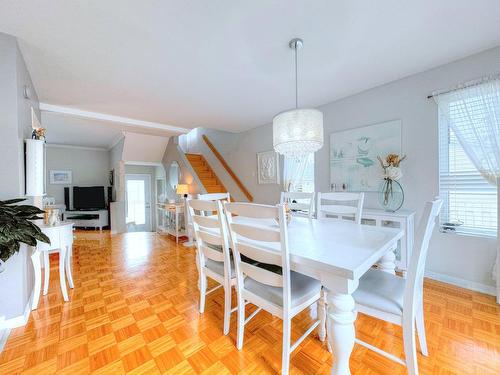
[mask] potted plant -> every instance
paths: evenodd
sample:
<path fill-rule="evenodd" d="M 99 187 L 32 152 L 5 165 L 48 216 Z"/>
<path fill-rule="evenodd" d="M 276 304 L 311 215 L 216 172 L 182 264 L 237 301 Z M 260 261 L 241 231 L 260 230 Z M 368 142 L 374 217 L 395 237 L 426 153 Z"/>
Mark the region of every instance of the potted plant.
<path fill-rule="evenodd" d="M 25 200 L 21 198 L 3 201 L 0 201 L 0 273 L 3 269 L 3 263 L 9 259 L 14 254 L 19 251 L 21 242 L 31 246 L 36 246 L 37 240 L 43 242 L 50 244 L 50 240 L 45 234 L 41 232 L 40 228 L 30 220 L 43 219 L 37 215 L 45 213 L 37 207 L 30 205 L 20 205 L 16 204 Z"/>

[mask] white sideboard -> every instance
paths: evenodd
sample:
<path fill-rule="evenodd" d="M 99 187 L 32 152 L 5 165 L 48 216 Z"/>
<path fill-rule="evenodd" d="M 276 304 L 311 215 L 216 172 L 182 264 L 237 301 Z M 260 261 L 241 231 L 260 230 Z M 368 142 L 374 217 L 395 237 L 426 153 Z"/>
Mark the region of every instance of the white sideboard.
<path fill-rule="evenodd" d="M 101 231 L 103 227 L 108 226 L 108 210 L 96 210 L 94 211 L 65 211 L 63 216 L 65 221 L 74 223 L 74 227 L 86 227 L 99 228 Z"/>
<path fill-rule="evenodd" d="M 404 231 L 404 237 L 398 242 L 398 246 L 395 252 L 397 269 L 406 275 L 410 260 L 414 242 L 414 220 L 415 212 L 410 210 L 400 210 L 396 212 L 390 212 L 379 209 L 364 209 L 362 215 L 362 224 L 379 226 L 384 227 L 399 228 Z"/>

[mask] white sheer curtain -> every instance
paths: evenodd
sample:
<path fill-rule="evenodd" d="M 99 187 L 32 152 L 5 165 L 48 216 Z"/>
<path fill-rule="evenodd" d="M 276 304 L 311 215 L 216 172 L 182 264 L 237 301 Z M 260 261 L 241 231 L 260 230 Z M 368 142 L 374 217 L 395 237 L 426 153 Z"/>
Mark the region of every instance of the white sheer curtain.
<path fill-rule="evenodd" d="M 434 96 L 440 110 L 440 114 L 454 132 L 465 152 L 479 172 L 492 184 L 497 184 L 497 179 L 500 175 L 500 78 L 493 78 L 484 82 L 475 84 L 471 86 L 458 89 L 448 93 Z"/>
<path fill-rule="evenodd" d="M 284 170 L 283 187 L 284 191 L 296 191 L 297 187 L 301 184 L 305 173 L 311 162 L 312 164 L 314 159 L 314 154 L 308 154 L 300 157 L 285 157 L 284 162 Z"/>
<path fill-rule="evenodd" d="M 476 168 L 487 181 L 497 186 L 499 197 L 497 201 L 500 206 L 500 82 L 500 76 L 486 78 L 469 86 L 457 89 L 447 93 L 434 96 L 443 120 L 447 121 L 465 152 Z M 499 229 L 497 233 L 497 257 L 493 274 L 497 284 L 497 303 L 500 303 L 500 246 Z M 500 208 L 496 212 L 500 212 Z"/>

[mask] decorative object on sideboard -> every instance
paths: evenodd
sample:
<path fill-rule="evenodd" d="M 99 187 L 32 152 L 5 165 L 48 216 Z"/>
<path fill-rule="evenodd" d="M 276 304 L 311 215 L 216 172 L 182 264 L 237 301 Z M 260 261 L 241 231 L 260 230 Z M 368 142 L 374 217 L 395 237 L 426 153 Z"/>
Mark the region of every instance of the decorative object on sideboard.
<path fill-rule="evenodd" d="M 404 201 L 404 192 L 400 183 L 398 182 L 402 176 L 402 172 L 400 166 L 401 162 L 406 159 L 406 155 L 401 156 L 397 154 L 388 154 L 384 160 L 379 156 L 377 157 L 383 170 L 383 177 L 384 181 L 380 184 L 379 202 L 384 209 L 388 211 L 394 212 L 401 208 Z"/>
<path fill-rule="evenodd" d="M 380 172 L 377 160 L 377 155 L 385 155 L 390 153 L 401 154 L 401 120 L 396 120 L 337 132 L 330 134 L 330 186 L 335 186 L 335 191 L 366 192 L 378 192 L 380 181 Z"/>
<path fill-rule="evenodd" d="M 303 47 L 303 39 L 295 38 L 289 42 L 289 47 L 295 52 L 295 108 L 280 113 L 273 118 L 273 142 L 274 150 L 280 154 L 290 157 L 302 157 L 308 154 L 313 153 L 322 148 L 323 144 L 323 113 L 317 109 L 305 108 L 299 108 L 298 93 L 298 50 Z"/>
<path fill-rule="evenodd" d="M 258 184 L 279 184 L 279 158 L 277 153 L 273 151 L 267 151 L 263 152 L 257 153 L 257 160 Z"/>
<path fill-rule="evenodd" d="M 3 269 L 4 263 L 20 249 L 20 243 L 24 243 L 30 246 L 36 246 L 38 240 L 46 243 L 50 243 L 49 237 L 43 234 L 38 226 L 31 221 L 34 220 L 39 220 L 44 218 L 39 215 L 45 212 L 34 206 L 28 205 L 22 205 L 16 204 L 26 200 L 21 198 L 19 199 L 13 199 L 4 201 L 0 201 L 0 273 Z"/>
<path fill-rule="evenodd" d="M 49 178 L 50 184 L 63 184 L 65 185 L 72 184 L 72 171 L 70 170 L 50 170 L 49 173 Z"/>

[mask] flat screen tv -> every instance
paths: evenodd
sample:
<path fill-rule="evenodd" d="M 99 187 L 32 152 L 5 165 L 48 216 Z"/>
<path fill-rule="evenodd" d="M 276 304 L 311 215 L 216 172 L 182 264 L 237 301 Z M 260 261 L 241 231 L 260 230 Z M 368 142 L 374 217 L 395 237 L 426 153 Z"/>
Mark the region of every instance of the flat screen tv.
<path fill-rule="evenodd" d="M 75 186 L 73 188 L 73 208 L 76 210 L 81 210 L 104 209 L 105 207 L 104 186 L 81 187 Z"/>

